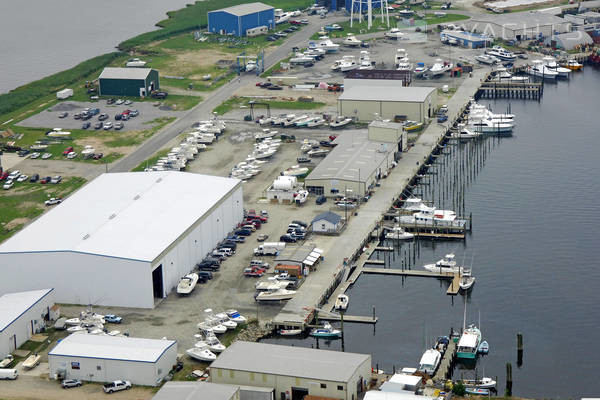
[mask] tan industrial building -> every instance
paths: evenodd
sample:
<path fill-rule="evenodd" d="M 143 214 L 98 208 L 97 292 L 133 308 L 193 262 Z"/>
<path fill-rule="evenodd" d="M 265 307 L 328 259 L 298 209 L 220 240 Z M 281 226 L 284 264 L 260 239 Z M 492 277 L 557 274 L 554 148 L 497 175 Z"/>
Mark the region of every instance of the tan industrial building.
<path fill-rule="evenodd" d="M 395 164 L 395 153 L 397 149 L 397 144 L 388 142 L 373 141 L 369 139 L 367 132 L 354 131 L 338 136 L 334 142 L 339 144 L 328 154 L 326 158 L 317 165 L 305 179 L 305 188 L 311 193 L 318 195 L 333 196 L 362 197 L 374 187 L 379 179 L 387 175 L 389 171 Z"/>
<path fill-rule="evenodd" d="M 309 395 L 344 400 L 357 400 L 366 389 L 371 375 L 371 359 L 370 355 L 259 343 L 238 341 L 225 350 L 211 365 L 211 382 L 239 385 L 256 386 L 274 388 L 276 398 L 295 400 L 300 400 Z"/>
<path fill-rule="evenodd" d="M 397 144 L 397 151 L 401 152 L 407 150 L 407 132 L 403 129 L 403 125 L 399 123 L 378 120 L 370 123 L 368 127 L 368 138 L 372 141 L 392 143 Z"/>
<path fill-rule="evenodd" d="M 572 23 L 560 17 L 545 13 L 533 11 L 528 12 L 514 13 L 499 15 L 480 15 L 470 20 L 469 24 L 472 31 L 479 33 L 485 34 L 492 37 L 507 40 L 528 40 L 540 38 L 540 35 L 546 37 L 570 31 Z"/>
<path fill-rule="evenodd" d="M 338 99 L 338 114 L 365 122 L 376 120 L 380 118 L 393 120 L 398 119 L 404 119 L 424 122 L 426 118 L 430 118 L 434 116 L 437 103 L 436 87 L 403 87 L 401 81 L 381 80 L 364 80 L 362 85 L 352 81 L 350 87 L 346 87 Z"/>

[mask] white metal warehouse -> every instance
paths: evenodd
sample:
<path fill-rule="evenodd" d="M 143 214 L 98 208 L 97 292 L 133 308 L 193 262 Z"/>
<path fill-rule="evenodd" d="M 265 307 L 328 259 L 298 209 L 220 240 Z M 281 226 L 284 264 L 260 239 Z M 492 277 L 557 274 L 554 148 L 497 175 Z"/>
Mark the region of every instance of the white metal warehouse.
<path fill-rule="evenodd" d="M 120 337 L 105 335 L 71 334 L 56 345 L 48 354 L 50 377 L 56 379 L 75 379 L 98 382 L 110 382 L 116 380 L 128 380 L 133 384 L 151 386 L 157 386 L 177 362 L 177 341 L 162 339 L 161 340 L 140 338 Z"/>
<path fill-rule="evenodd" d="M 39 332 L 45 325 L 45 321 L 49 319 L 50 309 L 54 303 L 54 289 L 38 290 L 6 294 L 0 297 L 0 359 L 13 352 L 25 342 L 34 334 Z M 2 274 L 2 280 L 8 279 L 8 276 Z"/>
<path fill-rule="evenodd" d="M 250 342 L 237 341 L 225 350 L 211 365 L 211 382 L 274 388 L 276 398 L 302 399 L 306 395 L 311 395 L 337 399 L 352 400 L 358 399 L 358 395 L 364 391 L 371 376 L 371 355 L 361 354 Z"/>
<path fill-rule="evenodd" d="M 3 277 L 0 281 L 0 294 L 16 290 L 29 290 L 52 287 L 56 290 L 55 301 L 62 303 L 87 304 L 147 308 L 153 308 L 156 300 L 165 297 L 177 284 L 180 278 L 187 273 L 221 241 L 243 219 L 243 201 L 241 180 L 180 172 L 132 172 L 126 173 L 103 174 L 85 186 L 0 246 L 0 263 L 3 267 Z"/>
<path fill-rule="evenodd" d="M 380 118 L 393 120 L 398 117 L 416 121 L 423 122 L 426 118 L 433 117 L 437 102 L 436 87 L 430 87 L 402 86 L 402 81 L 369 79 L 351 83 L 350 87 L 346 87 L 346 79 L 344 83 L 344 91 L 338 98 L 338 114 L 347 117 L 354 118 L 360 121 L 372 121 Z"/>
<path fill-rule="evenodd" d="M 557 16 L 540 12 L 531 11 L 529 12 L 512 13 L 501 15 L 482 15 L 472 18 L 469 22 L 471 29 L 479 33 L 506 40 L 527 40 L 540 38 L 540 35 L 547 37 L 555 34 L 568 32 L 571 28 L 571 22 Z"/>

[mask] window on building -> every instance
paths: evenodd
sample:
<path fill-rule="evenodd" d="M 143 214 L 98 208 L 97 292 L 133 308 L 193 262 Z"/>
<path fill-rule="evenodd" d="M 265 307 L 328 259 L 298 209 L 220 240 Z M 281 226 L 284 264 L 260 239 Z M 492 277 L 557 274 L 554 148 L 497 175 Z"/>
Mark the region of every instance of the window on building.
<path fill-rule="evenodd" d="M 321 383 L 320 386 L 321 389 L 326 389 L 327 387 L 328 386 L 324 383 Z"/>
<path fill-rule="evenodd" d="M 218 369 L 217 372 L 218 377 L 222 377 L 222 370 L 220 369 Z"/>
<path fill-rule="evenodd" d="M 229 372 L 229 377 L 233 379 L 235 376 L 234 372 L 235 371 L 231 370 Z"/>
<path fill-rule="evenodd" d="M 321 224 L 321 229 L 324 230 L 326 229 L 326 225 L 325 224 Z"/>
<path fill-rule="evenodd" d="M 262 381 L 266 383 L 267 381 L 267 376 L 266 374 L 262 374 Z"/>
<path fill-rule="evenodd" d="M 102 369 L 100 365 L 96 366 L 97 371 L 101 371 Z"/>
<path fill-rule="evenodd" d="M 250 380 L 253 381 L 255 380 L 255 374 L 254 372 L 250 372 Z"/>
<path fill-rule="evenodd" d="M 342 391 L 344 390 L 343 385 L 337 385 L 337 390 Z"/>
<path fill-rule="evenodd" d="M 158 375 L 162 374 L 162 369 L 158 369 Z"/>
<path fill-rule="evenodd" d="M 300 386 L 300 378 L 295 378 L 295 386 Z"/>

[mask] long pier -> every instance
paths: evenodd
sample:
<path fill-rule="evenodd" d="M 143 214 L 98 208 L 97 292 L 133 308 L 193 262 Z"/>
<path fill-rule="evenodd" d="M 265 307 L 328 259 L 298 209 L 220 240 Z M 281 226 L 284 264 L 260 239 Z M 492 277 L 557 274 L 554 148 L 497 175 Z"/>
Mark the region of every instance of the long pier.
<path fill-rule="evenodd" d="M 308 275 L 302 287 L 292 299 L 288 301 L 272 321 L 273 327 L 288 326 L 295 326 L 303 328 L 310 324 L 315 315 L 315 309 L 327 309 L 338 294 L 343 293 L 356 278 L 362 273 L 363 261 L 370 256 L 371 248 L 365 252 L 365 246 L 372 238 L 371 233 L 380 225 L 382 215 L 392 208 L 396 201 L 425 166 L 431 163 L 431 155 L 440 151 L 442 143 L 448 135 L 448 126 L 432 122 L 419 136 L 409 151 L 403 153 L 396 166 L 376 190 L 375 195 L 366 203 L 362 203 L 355 216 L 350 220 L 340 240 L 325 249 L 325 259 L 319 263 L 317 270 Z M 465 110 L 470 98 L 476 95 L 482 83 L 488 76 L 487 68 L 474 71 L 472 77 L 465 79 L 447 103 L 449 121 L 455 121 Z M 357 265 L 356 269 L 347 281 L 342 280 L 332 291 L 332 286 L 340 270 L 346 269 L 350 265 Z"/>
<path fill-rule="evenodd" d="M 454 365 L 456 360 L 457 342 L 456 344 L 452 338 L 450 338 L 450 341 L 446 350 L 441 360 L 437 370 L 433 378 L 433 382 L 443 382 L 450 377 Z"/>
<path fill-rule="evenodd" d="M 441 279 L 447 279 L 452 281 L 447 291 L 447 295 L 457 295 L 460 289 L 460 276 L 459 274 L 443 272 L 436 272 L 421 270 L 397 269 L 371 268 L 365 266 L 362 270 L 362 273 L 369 274 L 394 275 L 399 276 L 431 277 Z"/>

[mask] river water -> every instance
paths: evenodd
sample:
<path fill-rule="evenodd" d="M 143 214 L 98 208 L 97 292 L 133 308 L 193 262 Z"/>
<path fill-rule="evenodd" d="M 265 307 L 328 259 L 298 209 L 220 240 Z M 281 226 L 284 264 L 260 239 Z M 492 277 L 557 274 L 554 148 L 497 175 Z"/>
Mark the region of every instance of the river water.
<path fill-rule="evenodd" d="M 184 7 L 189 0 L 43 0 L 1 0 L 0 6 L 0 94 L 29 82 L 71 67 L 85 60 L 114 50 L 118 43 L 141 33 L 156 29 L 154 25 L 157 21 L 167 18 L 166 12 Z"/>
<path fill-rule="evenodd" d="M 465 242 L 420 242 L 418 250 L 406 244 L 394 253 L 376 256 L 386 260 L 389 268 L 401 268 L 402 260 L 415 259 L 413 269 L 438 260 L 449 252 L 455 252 L 458 260 L 472 266 L 477 280 L 467 300 L 467 323 L 477 323 L 480 317 L 483 336 L 490 344 L 490 354 L 479 359 L 477 373 L 499 378 L 499 395 L 504 395 L 505 367 L 507 362 L 513 363 L 513 395 L 552 398 L 597 397 L 600 393 L 600 382 L 594 374 L 600 360 L 596 337 L 600 314 L 600 302 L 597 228 L 600 223 L 600 176 L 597 165 L 600 136 L 596 121 L 600 71 L 588 67 L 583 73 L 574 73 L 570 80 L 547 85 L 541 102 L 513 100 L 481 101 L 497 112 L 505 112 L 509 105 L 518 120 L 512 137 L 490 138 L 477 142 L 448 146 L 447 155 L 437 160 L 436 174 L 429 178 L 430 184 L 416 189 L 424 198 L 458 210 L 473 214 L 473 231 Z M 448 335 L 450 327 L 459 328 L 463 325 L 464 297 L 445 295 L 448 284 L 432 278 L 363 275 L 348 292 L 350 298 L 349 315 L 371 315 L 374 305 L 379 321 L 376 326 L 345 324 L 345 351 L 372 353 L 374 363 L 389 372 L 394 368 L 417 366 L 426 345 L 440 335 Z M 272 338 L 267 342 L 316 347 L 315 338 L 295 339 Z M 517 366 L 517 331 L 524 335 L 524 357 L 522 367 Z M 342 349 L 339 341 L 318 343 L 321 348 Z M 454 378 L 474 373 L 457 369 Z"/>

